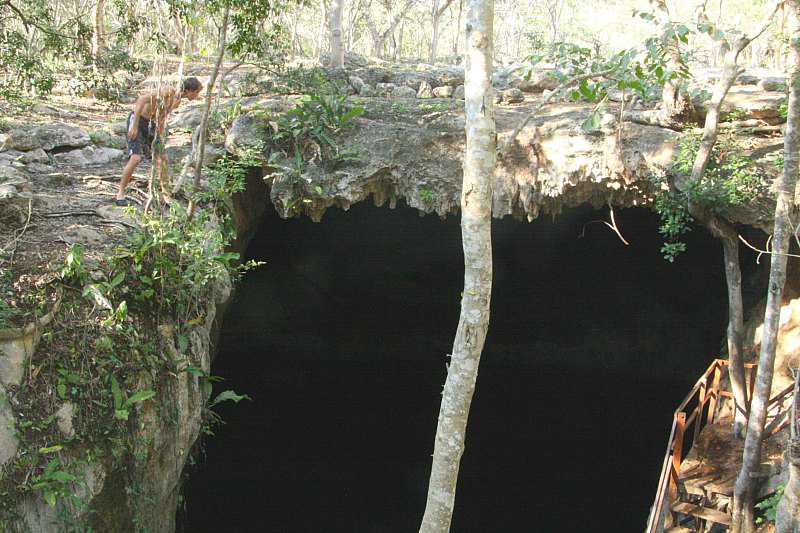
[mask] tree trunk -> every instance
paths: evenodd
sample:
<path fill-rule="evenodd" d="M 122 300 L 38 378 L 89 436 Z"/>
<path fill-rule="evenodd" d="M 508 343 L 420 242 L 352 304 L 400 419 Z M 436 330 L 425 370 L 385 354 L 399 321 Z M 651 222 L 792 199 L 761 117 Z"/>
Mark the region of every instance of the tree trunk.
<path fill-rule="evenodd" d="M 93 10 L 92 16 L 93 24 L 93 29 L 91 47 L 91 54 L 93 63 L 96 65 L 98 56 L 106 49 L 104 19 L 106 0 L 96 0 Z"/>
<path fill-rule="evenodd" d="M 790 438 L 786 452 L 785 457 L 789 467 L 789 476 L 782 496 L 776 511 L 776 533 L 800 533 L 800 424 L 797 417 L 800 412 L 800 370 L 795 370 L 794 394 L 790 417 Z"/>
<path fill-rule="evenodd" d="M 425 512 L 419 533 L 448 533 L 451 524 L 460 459 L 463 453 L 467 420 L 477 377 L 479 362 L 488 327 L 492 277 L 491 221 L 492 183 L 496 157 L 496 136 L 491 79 L 493 48 L 493 0 L 467 0 L 465 87 L 466 145 L 461 201 L 461 220 L 465 270 L 465 278 L 460 317 L 441 403 Z"/>
<path fill-rule="evenodd" d="M 734 420 L 734 435 L 742 436 L 746 415 L 745 409 L 747 405 L 745 384 L 744 357 L 742 346 L 743 334 L 743 315 L 741 289 L 741 273 L 738 250 L 739 244 L 737 232 L 730 224 L 696 204 L 689 202 L 689 210 L 692 216 L 708 228 L 714 236 L 722 240 L 723 246 L 729 309 L 729 318 L 727 332 L 727 340 L 729 363 L 729 375 L 737 409 Z M 721 106 L 730 88 L 739 74 L 738 59 L 739 50 L 733 49 L 726 56 L 724 69 L 721 77 L 714 88 L 706 119 L 703 136 L 692 170 L 692 180 L 697 183 L 703 176 L 718 136 L 718 128 Z"/>
<path fill-rule="evenodd" d="M 769 396 L 772 384 L 782 296 L 786 277 L 787 254 L 793 229 L 791 220 L 795 213 L 794 200 L 794 191 L 800 164 L 798 153 L 800 145 L 800 45 L 797 41 L 798 31 L 797 21 L 800 16 L 800 0 L 792 0 L 790 4 L 793 20 L 792 39 L 793 63 L 788 105 L 788 113 L 784 145 L 784 164 L 783 173 L 777 185 L 777 199 L 773 237 L 773 252 L 771 258 L 770 278 L 755 389 L 753 395 L 744 448 L 742 465 L 735 484 L 733 508 L 732 533 L 750 533 L 754 530 L 753 509 L 756 492 L 754 475 L 759 465 Z"/>
<path fill-rule="evenodd" d="M 678 128 L 693 118 L 694 110 L 690 99 L 685 91 L 681 90 L 681 78 L 666 81 L 662 91 L 662 97 L 660 115 L 660 120 L 674 128 Z M 677 37 L 672 36 L 666 44 L 669 56 L 667 64 L 668 69 L 673 72 L 680 71 L 683 63 L 681 55 L 680 42 Z M 660 14 L 663 23 L 669 23 L 671 19 L 666 0 L 651 0 L 651 4 Z"/>
<path fill-rule="evenodd" d="M 430 52 L 429 57 L 429 63 L 433 64 L 436 60 L 438 46 L 439 28 L 439 23 L 440 17 L 438 13 L 438 2 L 434 2 L 434 11 L 432 21 L 432 35 Z"/>
<path fill-rule="evenodd" d="M 463 8 L 463 0 L 459 0 L 459 7 L 453 43 L 453 55 L 456 59 L 458 55 L 458 49 L 459 39 L 461 31 L 461 19 Z"/>
<path fill-rule="evenodd" d="M 331 66 L 334 68 L 344 68 L 344 53 L 342 33 L 342 18 L 343 14 L 344 0 L 332 0 L 332 4 L 330 12 L 330 32 L 331 42 L 330 46 L 331 50 Z"/>
<path fill-rule="evenodd" d="M 212 93 L 224 58 L 227 33 L 230 10 L 230 4 L 227 4 L 224 13 L 219 35 L 219 46 L 216 61 L 209 80 L 206 92 L 203 114 L 201 120 L 198 147 L 196 154 L 193 188 L 195 192 L 199 189 L 203 163 L 208 122 L 210 112 L 212 97 Z M 188 218 L 192 219 L 196 205 L 193 197 L 189 202 L 188 213 Z"/>
<path fill-rule="evenodd" d="M 729 374 L 737 408 L 734 419 L 734 434 L 741 436 L 745 422 L 746 396 L 744 364 L 744 356 L 742 347 L 743 335 L 743 315 L 741 289 L 741 273 L 738 252 L 738 234 L 729 223 L 709 210 L 690 201 L 688 207 L 691 215 L 709 229 L 714 236 L 722 240 L 723 244 L 729 307 L 728 340 Z M 761 31 L 753 37 L 741 36 L 726 55 L 723 72 L 714 89 L 706 117 L 705 126 L 699 149 L 692 168 L 691 178 L 694 183 L 702 179 L 718 135 L 720 110 L 725 97 L 741 71 L 738 65 L 739 54 L 756 38 L 762 34 L 769 25 L 774 15 L 774 10 Z M 663 0 L 657 2 L 666 10 Z"/>

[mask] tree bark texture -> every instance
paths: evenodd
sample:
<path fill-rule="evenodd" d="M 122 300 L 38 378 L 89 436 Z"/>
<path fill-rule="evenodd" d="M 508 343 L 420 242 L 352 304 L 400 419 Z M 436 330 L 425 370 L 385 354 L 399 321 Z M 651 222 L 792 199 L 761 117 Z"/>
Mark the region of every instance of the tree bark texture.
<path fill-rule="evenodd" d="M 454 0 L 434 0 L 432 11 L 432 36 L 429 60 L 431 64 L 435 63 L 438 51 L 439 31 L 439 25 L 441 17 L 452 2 Z"/>
<path fill-rule="evenodd" d="M 331 50 L 331 66 L 334 68 L 344 68 L 344 52 L 343 43 L 342 24 L 344 0 L 333 0 L 330 12 L 330 34 L 331 42 L 330 46 Z"/>
<path fill-rule="evenodd" d="M 93 27 L 91 47 L 91 51 L 93 62 L 96 64 L 98 56 L 106 49 L 105 32 L 104 17 L 106 0 L 96 0 L 92 13 Z"/>
<path fill-rule="evenodd" d="M 790 425 L 791 435 L 785 455 L 785 458 L 789 468 L 789 476 L 782 496 L 776 511 L 776 533 L 800 533 L 800 424 L 797 417 L 800 412 L 800 368 L 795 373 L 794 396 L 791 412 Z"/>
<path fill-rule="evenodd" d="M 198 145 L 196 155 L 193 187 L 195 191 L 199 189 L 203 163 L 207 130 L 212 98 L 212 93 L 224 58 L 230 9 L 229 4 L 225 9 L 219 35 L 219 46 L 216 61 L 209 80 L 206 92 L 203 113 L 201 121 Z M 188 213 L 188 217 L 191 219 L 194 213 L 195 207 L 194 199 L 189 202 Z"/>
<path fill-rule="evenodd" d="M 755 387 L 749 416 L 742 463 L 735 485 L 731 533 L 750 533 L 754 531 L 753 509 L 756 492 L 755 479 L 760 459 L 769 396 L 771 392 L 783 289 L 785 284 L 787 255 L 793 230 L 791 219 L 796 212 L 794 205 L 794 191 L 800 164 L 798 152 L 800 148 L 800 53 L 797 42 L 798 32 L 796 24 L 792 30 L 793 61 L 788 106 L 788 114 L 784 144 L 784 169 L 776 187 L 777 198 L 767 301 Z M 799 5 L 798 0 L 791 0 L 792 17 L 797 20 Z"/>
<path fill-rule="evenodd" d="M 747 416 L 746 409 L 747 403 L 744 364 L 743 341 L 743 308 L 741 290 L 741 273 L 738 250 L 739 246 L 738 234 L 733 226 L 706 208 L 698 205 L 690 200 L 688 205 L 691 215 L 723 242 L 724 260 L 729 307 L 729 318 L 727 332 L 727 341 L 729 361 L 729 375 L 737 409 L 734 416 L 734 435 L 742 436 Z M 738 62 L 740 53 L 767 28 L 773 17 L 771 15 L 762 30 L 753 37 L 741 36 L 725 56 L 723 72 L 714 88 L 706 117 L 701 143 L 692 168 L 691 178 L 694 183 L 701 180 L 711 157 L 713 148 L 718 137 L 720 113 L 722 104 L 734 82 L 741 72 Z M 662 0 L 658 2 L 666 13 L 666 7 Z"/>
<path fill-rule="evenodd" d="M 492 183 L 496 157 L 496 136 L 491 79 L 493 47 L 493 0 L 468 0 L 466 26 L 465 108 L 467 138 L 461 199 L 461 219 L 465 274 L 460 317 L 441 403 L 425 512 L 419 533 L 448 533 L 451 524 L 460 459 L 463 453 L 467 420 L 476 382 L 480 358 L 488 328 L 492 277 L 491 221 Z"/>

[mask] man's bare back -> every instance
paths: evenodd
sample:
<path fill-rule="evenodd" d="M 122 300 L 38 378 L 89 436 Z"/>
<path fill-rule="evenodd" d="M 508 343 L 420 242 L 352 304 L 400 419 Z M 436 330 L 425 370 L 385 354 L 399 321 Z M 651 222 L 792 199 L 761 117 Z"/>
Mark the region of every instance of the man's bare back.
<path fill-rule="evenodd" d="M 120 206 L 128 205 L 125 195 L 125 191 L 135 169 L 143 157 L 149 154 L 151 145 L 154 149 L 154 158 L 162 189 L 166 192 L 165 185 L 169 178 L 165 174 L 168 168 L 168 161 L 163 150 L 165 142 L 164 135 L 167 119 L 170 113 L 180 104 L 183 99 L 193 100 L 197 98 L 202 88 L 202 84 L 195 78 L 188 78 L 183 81 L 181 93 L 177 93 L 174 88 L 168 88 L 140 95 L 135 101 L 133 109 L 128 118 L 128 132 L 127 139 L 129 160 L 124 169 L 115 203 Z"/>

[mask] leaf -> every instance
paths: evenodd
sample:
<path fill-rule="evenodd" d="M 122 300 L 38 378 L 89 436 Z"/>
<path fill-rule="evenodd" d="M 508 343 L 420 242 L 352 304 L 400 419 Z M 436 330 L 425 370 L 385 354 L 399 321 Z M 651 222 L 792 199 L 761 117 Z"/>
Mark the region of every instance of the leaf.
<path fill-rule="evenodd" d="M 222 402 L 227 401 L 232 401 L 238 403 L 242 400 L 246 399 L 252 402 L 252 399 L 247 395 L 239 395 L 232 390 L 226 390 L 221 393 L 209 404 L 209 408 L 214 406 Z"/>
<path fill-rule="evenodd" d="M 127 399 L 124 404 L 123 408 L 127 408 L 133 405 L 147 400 L 155 396 L 155 392 L 151 390 L 144 391 L 140 391 L 136 393 Z"/>
<path fill-rule="evenodd" d="M 59 382 L 57 386 L 57 392 L 60 398 L 65 399 L 66 399 L 66 384 L 63 382 Z"/>
<path fill-rule="evenodd" d="M 67 472 L 58 470 L 52 473 L 48 476 L 51 480 L 58 481 L 64 483 L 74 482 L 78 479 L 73 475 Z"/>
<path fill-rule="evenodd" d="M 51 491 L 45 491 L 43 495 L 45 500 L 50 507 L 54 507 L 56 503 L 56 496 L 55 492 Z"/>
<path fill-rule="evenodd" d="M 586 133 L 591 132 L 596 130 L 600 128 L 601 122 L 601 114 L 599 109 L 595 109 L 583 123 L 581 127 Z"/>
<path fill-rule="evenodd" d="M 48 447 L 44 447 L 39 449 L 39 453 L 45 454 L 57 452 L 63 449 L 63 445 L 53 445 L 55 446 Z"/>
<path fill-rule="evenodd" d="M 126 409 L 116 409 L 115 412 L 115 418 L 119 419 L 120 420 L 127 421 L 129 416 L 129 411 Z"/>
<path fill-rule="evenodd" d="M 118 410 L 122 408 L 124 401 L 122 393 L 116 378 L 112 374 L 111 379 L 111 386 L 114 403 L 115 410 Z"/>
<path fill-rule="evenodd" d="M 125 273 L 123 272 L 119 272 L 113 279 L 110 283 L 110 286 L 113 288 L 117 286 L 124 281 L 125 277 Z"/>

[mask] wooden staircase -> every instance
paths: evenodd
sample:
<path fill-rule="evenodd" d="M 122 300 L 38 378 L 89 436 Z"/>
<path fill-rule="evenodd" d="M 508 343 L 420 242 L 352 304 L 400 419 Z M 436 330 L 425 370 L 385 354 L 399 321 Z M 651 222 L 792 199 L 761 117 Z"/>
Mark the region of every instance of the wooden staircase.
<path fill-rule="evenodd" d="M 645 533 L 666 533 L 707 532 L 715 523 L 728 528 L 731 521 L 729 512 L 735 479 L 741 463 L 743 443 L 731 436 L 732 419 L 720 417 L 720 408 L 723 402 L 735 403 L 732 393 L 720 387 L 727 370 L 727 361 L 716 359 L 709 367 L 675 411 L 659 483 Z M 770 400 L 765 435 L 772 437 L 788 423 L 788 408 L 794 386 L 789 386 Z M 771 464 L 765 465 L 767 473 L 773 471 L 780 460 L 782 450 L 777 439 L 765 438 L 763 457 Z M 746 365 L 749 388 L 748 407 L 755 380 L 755 365 Z M 774 487 L 766 486 L 764 495 L 774 491 Z"/>

